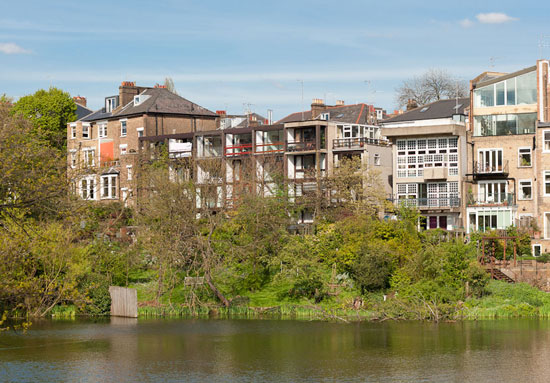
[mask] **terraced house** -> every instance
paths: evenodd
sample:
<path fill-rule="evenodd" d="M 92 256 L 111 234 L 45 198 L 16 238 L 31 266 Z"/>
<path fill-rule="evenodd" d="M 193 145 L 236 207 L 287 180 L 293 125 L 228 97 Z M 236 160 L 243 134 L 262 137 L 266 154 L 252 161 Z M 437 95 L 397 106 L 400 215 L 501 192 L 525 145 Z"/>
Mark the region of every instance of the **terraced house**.
<path fill-rule="evenodd" d="M 218 123 L 216 114 L 169 91 L 163 87 L 141 87 L 132 82 L 123 82 L 119 88 L 119 94 L 105 98 L 105 106 L 73 123 L 69 123 L 67 132 L 68 162 L 69 167 L 77 176 L 75 190 L 83 199 L 94 200 L 120 200 L 132 204 L 135 188 L 135 173 L 138 162 L 138 153 L 140 146 L 140 139 L 150 136 L 171 138 L 199 131 L 216 129 Z"/>

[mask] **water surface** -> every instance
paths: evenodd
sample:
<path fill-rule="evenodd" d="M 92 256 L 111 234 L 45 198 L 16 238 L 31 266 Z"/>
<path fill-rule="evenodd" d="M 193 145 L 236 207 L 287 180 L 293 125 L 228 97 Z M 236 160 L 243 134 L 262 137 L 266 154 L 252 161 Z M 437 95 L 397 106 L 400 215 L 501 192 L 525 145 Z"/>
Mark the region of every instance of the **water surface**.
<path fill-rule="evenodd" d="M 244 320 L 133 320 L 114 318 L 98 321 L 45 321 L 34 324 L 27 334 L 0 333 L 0 382 L 335 382 L 550 382 L 550 322 L 545 320 L 506 320 L 437 324 L 413 322 L 357 323 L 351 324 L 295 321 Z"/>

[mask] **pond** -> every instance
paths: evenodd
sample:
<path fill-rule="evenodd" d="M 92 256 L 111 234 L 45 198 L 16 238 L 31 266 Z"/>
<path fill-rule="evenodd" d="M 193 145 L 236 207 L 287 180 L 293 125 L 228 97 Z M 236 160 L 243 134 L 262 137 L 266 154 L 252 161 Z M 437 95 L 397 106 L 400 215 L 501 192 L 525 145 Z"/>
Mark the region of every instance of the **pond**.
<path fill-rule="evenodd" d="M 547 382 L 550 378 L 550 320 L 530 320 L 471 321 L 439 324 L 415 322 L 354 323 L 350 324 L 283 320 L 160 320 L 111 318 L 102 320 L 44 321 L 35 323 L 26 334 L 11 332 L 0 333 L 0 382 L 334 382 Z"/>

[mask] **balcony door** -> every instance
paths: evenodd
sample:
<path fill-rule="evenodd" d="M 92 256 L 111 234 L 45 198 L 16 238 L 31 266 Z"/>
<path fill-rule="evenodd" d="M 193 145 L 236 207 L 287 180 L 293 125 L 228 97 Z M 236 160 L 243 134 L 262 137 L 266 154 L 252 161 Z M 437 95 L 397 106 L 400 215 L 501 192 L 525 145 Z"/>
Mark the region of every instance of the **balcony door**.
<path fill-rule="evenodd" d="M 503 149 L 479 149 L 478 152 L 478 159 L 479 169 L 481 173 L 503 172 Z"/>
<path fill-rule="evenodd" d="M 479 183 L 478 190 L 478 197 L 480 203 L 502 203 L 506 202 L 507 194 L 507 182 L 485 182 Z"/>

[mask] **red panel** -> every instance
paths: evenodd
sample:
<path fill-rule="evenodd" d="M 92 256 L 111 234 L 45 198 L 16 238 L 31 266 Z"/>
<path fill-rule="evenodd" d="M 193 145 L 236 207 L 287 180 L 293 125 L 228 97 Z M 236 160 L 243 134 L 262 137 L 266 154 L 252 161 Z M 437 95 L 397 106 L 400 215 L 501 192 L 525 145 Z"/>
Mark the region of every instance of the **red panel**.
<path fill-rule="evenodd" d="M 110 142 L 101 143 L 100 145 L 101 161 L 102 163 L 112 161 L 114 160 L 114 144 L 112 141 Z"/>

